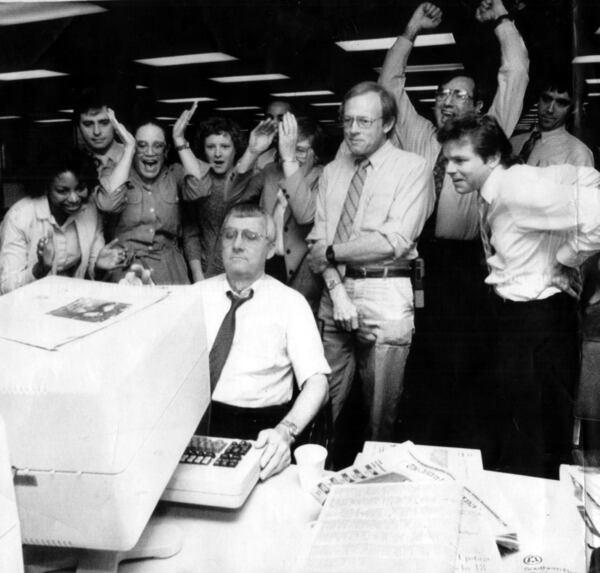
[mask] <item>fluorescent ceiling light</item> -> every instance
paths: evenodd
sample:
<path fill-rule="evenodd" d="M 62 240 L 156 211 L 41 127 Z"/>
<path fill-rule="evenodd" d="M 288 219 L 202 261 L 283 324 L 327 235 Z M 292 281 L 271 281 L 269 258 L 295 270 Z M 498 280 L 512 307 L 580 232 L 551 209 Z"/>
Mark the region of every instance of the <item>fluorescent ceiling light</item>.
<path fill-rule="evenodd" d="M 215 98 L 203 97 L 189 97 L 185 98 L 181 98 L 165 99 L 158 100 L 159 102 L 166 103 L 179 103 L 198 102 L 202 102 L 215 101 Z"/>
<path fill-rule="evenodd" d="M 408 65 L 406 68 L 406 72 L 439 72 L 446 71 L 463 70 L 464 68 L 462 63 L 457 62 L 455 63 L 436 64 L 426 65 Z"/>
<path fill-rule="evenodd" d="M 600 63 L 600 54 L 592 55 L 594 54 L 590 55 L 584 56 L 579 56 L 575 57 L 572 61 L 573 64 L 583 64 L 596 63 Z"/>
<path fill-rule="evenodd" d="M 447 45 L 456 44 L 455 39 L 452 33 L 437 33 L 439 34 L 434 34 L 418 35 L 414 43 L 414 47 L 423 47 L 432 46 Z"/>
<path fill-rule="evenodd" d="M 437 90 L 438 86 L 436 85 L 426 85 L 424 86 L 407 86 L 403 89 L 408 92 L 413 91 L 428 91 Z"/>
<path fill-rule="evenodd" d="M 596 78 L 592 78 L 594 79 L 587 79 L 585 80 L 587 84 L 600 84 L 600 79 Z"/>
<path fill-rule="evenodd" d="M 220 83 L 231 83 L 246 82 L 269 81 L 291 79 L 287 76 L 282 74 L 272 73 L 274 74 L 256 74 L 233 76 L 218 77 L 208 78 L 211 80 Z"/>
<path fill-rule="evenodd" d="M 106 11 L 106 9 L 94 4 L 85 2 L 16 2 L 4 3 L 0 3 L 0 26 L 5 26 L 22 24 L 43 21 L 87 15 Z"/>
<path fill-rule="evenodd" d="M 592 92 L 594 93 L 589 93 L 588 96 L 591 97 L 600 97 L 600 92 Z"/>
<path fill-rule="evenodd" d="M 360 51 L 387 50 L 395 43 L 397 37 L 380 38 L 357 40 L 334 42 L 342 49 L 349 52 Z M 414 43 L 414 47 L 419 47 L 443 45 L 455 44 L 455 39 L 451 32 L 446 34 L 432 34 L 418 35 Z"/>
<path fill-rule="evenodd" d="M 135 62 L 151 66 L 160 67 L 173 66 L 208 63 L 230 61 L 237 60 L 237 58 L 221 52 L 210 52 L 206 53 L 188 54 L 183 55 L 142 59 L 134 60 Z"/>
<path fill-rule="evenodd" d="M 27 70 L 15 72 L 0 73 L 0 81 L 14 81 L 31 79 L 35 79 L 69 75 L 65 73 L 42 69 L 37 69 L 35 70 Z"/>
<path fill-rule="evenodd" d="M 63 118 L 55 118 L 57 119 L 52 119 L 36 120 L 35 123 L 43 123 L 41 124 L 50 123 L 62 123 L 71 122 L 71 119 Z"/>
<path fill-rule="evenodd" d="M 173 121 L 177 119 L 178 118 L 167 116 L 157 116 L 156 119 L 162 121 Z"/>
<path fill-rule="evenodd" d="M 386 50 L 392 46 L 396 39 L 395 37 L 388 37 L 384 38 L 380 38 L 359 40 L 343 41 L 335 42 L 339 47 L 348 52 L 359 51 Z"/>
<path fill-rule="evenodd" d="M 319 107 L 325 107 L 340 106 L 341 104 L 341 102 L 320 102 L 316 103 L 311 103 L 312 106 Z"/>
<path fill-rule="evenodd" d="M 596 34 L 600 34 L 600 28 L 598 28 L 598 30 L 594 33 Z"/>
<path fill-rule="evenodd" d="M 321 120 L 317 120 L 321 123 L 335 123 L 339 122 L 337 120 L 329 119 L 319 119 Z"/>
<path fill-rule="evenodd" d="M 74 113 L 74 109 L 60 109 L 57 111 L 64 113 Z"/>
<path fill-rule="evenodd" d="M 257 110 L 262 109 L 258 106 L 231 106 L 229 107 L 215 107 L 216 110 L 223 111 L 233 111 L 252 110 Z"/>
<path fill-rule="evenodd" d="M 436 99 L 434 98 L 425 98 L 423 99 L 419 99 L 420 102 L 427 103 L 435 103 Z"/>
<path fill-rule="evenodd" d="M 148 86 L 143 85 L 139 84 L 138 83 L 135 87 L 135 89 L 141 90 L 144 89 L 148 89 Z"/>
<path fill-rule="evenodd" d="M 0 116 L 0 120 L 7 120 L 16 119 L 20 119 L 21 116 L 15 115 L 8 115 L 4 116 Z"/>
<path fill-rule="evenodd" d="M 334 95 L 333 91 L 327 90 L 314 90 L 310 91 L 288 92 L 271 93 L 271 96 L 278 97 L 290 97 L 317 96 Z"/>

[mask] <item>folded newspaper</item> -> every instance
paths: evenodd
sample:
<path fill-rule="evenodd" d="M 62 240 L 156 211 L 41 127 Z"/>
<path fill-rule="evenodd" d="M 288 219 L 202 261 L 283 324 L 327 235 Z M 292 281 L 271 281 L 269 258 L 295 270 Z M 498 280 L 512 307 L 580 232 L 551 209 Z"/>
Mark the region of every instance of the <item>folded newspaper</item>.
<path fill-rule="evenodd" d="M 493 536 L 502 554 L 514 552 L 519 548 L 517 533 L 501 515 L 499 511 L 486 503 L 477 485 L 483 470 L 480 453 L 476 450 L 469 450 L 454 448 L 440 448 L 425 446 L 417 446 L 410 442 L 394 444 L 366 442 L 364 450 L 357 458 L 355 464 L 331 475 L 317 484 L 311 493 L 319 503 L 324 504 L 331 492 L 339 485 L 365 483 L 436 482 L 458 482 L 464 485 L 462 496 L 462 511 L 471 521 L 475 519 L 483 523 Z"/>

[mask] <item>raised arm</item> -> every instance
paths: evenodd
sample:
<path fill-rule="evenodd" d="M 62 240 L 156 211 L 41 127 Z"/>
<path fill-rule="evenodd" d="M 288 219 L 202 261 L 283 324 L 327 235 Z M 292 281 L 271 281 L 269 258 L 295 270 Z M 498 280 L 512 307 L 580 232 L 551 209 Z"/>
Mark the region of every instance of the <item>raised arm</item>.
<path fill-rule="evenodd" d="M 417 36 L 423 31 L 435 29 L 442 20 L 442 11 L 434 4 L 425 1 L 417 7 L 403 32 L 397 39 L 386 55 L 378 82 L 394 96 L 398 107 L 398 114 L 392 138 L 392 142 L 403 149 L 417 153 L 425 157 L 433 166 L 440 146 L 435 147 L 435 126 L 428 120 L 417 113 L 405 90 L 406 72 L 407 62 Z"/>
<path fill-rule="evenodd" d="M 510 137 L 520 117 L 523 105 L 523 101 L 528 82 L 529 59 L 526 47 L 514 23 L 505 17 L 508 13 L 501 0 L 483 0 L 476 11 L 476 19 L 481 22 L 493 22 L 501 18 L 494 31 L 501 47 L 501 66 L 498 73 L 498 87 L 493 101 L 487 113 L 495 117 L 507 136 Z"/>
<path fill-rule="evenodd" d="M 262 121 L 251 131 L 247 148 L 235 167 L 238 174 L 244 174 L 252 170 L 259 156 L 269 148 L 274 138 L 277 131 L 277 122 L 269 118 Z"/>
<path fill-rule="evenodd" d="M 201 170 L 200 165 L 189 144 L 185 138 L 185 131 L 188 126 L 191 119 L 197 108 L 198 101 L 194 101 L 192 107 L 183 111 L 173 126 L 172 135 L 173 143 L 178 153 L 180 161 L 184 169 L 185 175 L 191 175 L 200 180 L 206 173 Z"/>

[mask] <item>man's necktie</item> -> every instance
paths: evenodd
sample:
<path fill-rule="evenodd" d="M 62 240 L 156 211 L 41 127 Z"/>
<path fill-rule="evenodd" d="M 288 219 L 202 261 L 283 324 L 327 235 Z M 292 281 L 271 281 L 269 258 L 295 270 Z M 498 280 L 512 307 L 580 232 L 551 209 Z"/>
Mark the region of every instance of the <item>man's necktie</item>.
<path fill-rule="evenodd" d="M 240 306 L 253 297 L 254 291 L 250 290 L 249 295 L 243 298 L 237 296 L 229 290 L 226 294 L 231 301 L 231 305 L 229 310 L 225 316 L 218 331 L 209 355 L 210 380 L 211 384 L 211 395 L 214 390 L 220 377 L 223 368 L 230 352 L 234 337 L 236 324 L 235 313 Z"/>
<path fill-rule="evenodd" d="M 333 243 L 335 244 L 347 242 L 351 236 L 354 221 L 367 174 L 366 170 L 370 163 L 368 159 L 356 160 L 358 165 L 350 183 L 339 221 L 336 230 Z"/>
<path fill-rule="evenodd" d="M 429 239 L 435 237 L 435 230 L 439 201 L 443 185 L 446 172 L 447 160 L 443 153 L 443 149 L 440 150 L 433 169 L 433 174 L 435 194 L 435 199 L 433 211 L 425 223 L 421 236 L 422 238 Z"/>
<path fill-rule="evenodd" d="M 528 139 L 523 146 L 519 154 L 519 156 L 523 163 L 526 164 L 537 142 L 541 137 L 541 132 L 536 129 L 534 129 Z"/>
<path fill-rule="evenodd" d="M 486 265 L 491 273 L 491 269 L 487 260 L 494 255 L 495 251 L 491 243 L 491 228 L 488 221 L 487 214 L 488 216 L 489 205 L 483 198 L 479 197 L 478 201 L 479 221 L 479 225 L 480 235 L 485 255 Z"/>

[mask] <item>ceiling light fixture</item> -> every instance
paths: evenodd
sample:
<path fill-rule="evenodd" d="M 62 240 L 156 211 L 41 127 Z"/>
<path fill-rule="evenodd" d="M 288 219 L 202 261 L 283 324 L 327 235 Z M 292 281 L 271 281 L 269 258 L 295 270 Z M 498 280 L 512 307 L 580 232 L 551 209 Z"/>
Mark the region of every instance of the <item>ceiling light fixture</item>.
<path fill-rule="evenodd" d="M 311 103 L 312 106 L 317 107 L 331 107 L 336 106 L 336 107 L 341 105 L 341 102 L 319 102 L 317 103 Z"/>
<path fill-rule="evenodd" d="M 215 101 L 215 98 L 203 97 L 185 97 L 187 98 L 182 98 L 162 99 L 157 101 L 164 103 L 183 103 L 200 102 L 198 103 L 204 102 Z"/>
<path fill-rule="evenodd" d="M 45 78 L 69 75 L 65 73 L 42 69 L 35 69 L 33 70 L 28 70 L 13 72 L 0 73 L 0 81 L 14 81 Z"/>
<path fill-rule="evenodd" d="M 53 119 L 49 119 L 37 120 L 34 123 L 48 124 L 53 123 L 64 123 L 71 122 L 71 119 L 63 118 L 57 118 Z"/>
<path fill-rule="evenodd" d="M 237 60 L 237 58 L 221 52 L 209 52 L 205 53 L 187 54 L 182 55 L 141 59 L 134 60 L 135 62 L 146 65 L 157 67 L 163 67 L 196 64 L 200 64 L 220 62 L 231 61 Z"/>
<path fill-rule="evenodd" d="M 20 119 L 21 117 L 22 116 L 14 115 L 8 115 L 4 116 L 0 116 L 0 120 L 5 120 Z"/>
<path fill-rule="evenodd" d="M 262 109 L 258 106 L 231 106 L 229 107 L 215 107 L 216 110 L 223 111 L 236 111 L 253 110 L 257 110 Z"/>
<path fill-rule="evenodd" d="M 0 3 L 0 26 L 7 26 L 81 16 L 104 12 L 107 10 L 100 6 L 86 2 L 10 2 L 10 3 Z"/>
<path fill-rule="evenodd" d="M 327 90 L 314 90 L 310 91 L 286 92 L 271 93 L 270 95 L 276 97 L 300 97 L 319 96 L 334 95 L 334 92 Z"/>
<path fill-rule="evenodd" d="M 361 51 L 388 50 L 394 43 L 397 37 L 380 38 L 357 40 L 335 42 L 339 47 L 348 52 Z M 441 34 L 426 34 L 417 36 L 413 47 L 421 47 L 456 44 L 453 33 L 443 33 Z"/>
<path fill-rule="evenodd" d="M 575 57 L 572 61 L 573 64 L 583 64 L 596 63 L 600 63 L 600 54 L 591 54 L 593 55 L 579 56 Z"/>
<path fill-rule="evenodd" d="M 281 74 L 275 73 L 270 74 L 255 74 L 234 76 L 214 77 L 209 79 L 216 82 L 221 83 L 233 83 L 248 82 L 271 81 L 290 79 L 288 76 Z"/>
<path fill-rule="evenodd" d="M 422 86 L 407 86 L 403 89 L 408 92 L 415 91 L 428 91 L 437 90 L 438 86 L 436 85 L 424 85 Z"/>

